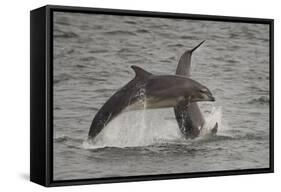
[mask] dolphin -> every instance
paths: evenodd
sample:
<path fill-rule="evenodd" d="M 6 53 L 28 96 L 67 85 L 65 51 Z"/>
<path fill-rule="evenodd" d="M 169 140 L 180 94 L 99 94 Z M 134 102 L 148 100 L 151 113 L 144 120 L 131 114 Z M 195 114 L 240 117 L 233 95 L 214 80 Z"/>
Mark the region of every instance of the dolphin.
<path fill-rule="evenodd" d="M 201 128 L 202 128 L 205 123 L 205 120 L 203 115 L 197 103 L 196 102 L 190 103 L 187 99 L 186 101 L 182 100 L 174 107 L 174 111 L 175 115 L 177 121 L 181 132 L 185 138 L 193 138 L 197 137 L 200 133 Z M 203 41 L 193 48 L 193 49 L 185 51 L 179 60 L 176 71 L 176 75 L 179 75 L 184 76 L 190 78 L 190 73 L 191 61 L 192 53 L 206 41 Z M 217 122 L 211 132 L 214 135 L 217 131 L 218 125 Z"/>
<path fill-rule="evenodd" d="M 137 66 L 131 66 L 135 73 L 135 77 L 124 86 L 112 95 L 98 111 L 93 120 L 88 135 L 88 139 L 95 138 L 108 123 L 124 111 L 137 110 L 148 108 L 146 109 L 162 108 L 175 107 L 184 102 L 186 108 L 189 103 L 204 101 L 214 101 L 215 99 L 208 88 L 198 82 L 186 77 L 174 75 L 155 75 Z"/>

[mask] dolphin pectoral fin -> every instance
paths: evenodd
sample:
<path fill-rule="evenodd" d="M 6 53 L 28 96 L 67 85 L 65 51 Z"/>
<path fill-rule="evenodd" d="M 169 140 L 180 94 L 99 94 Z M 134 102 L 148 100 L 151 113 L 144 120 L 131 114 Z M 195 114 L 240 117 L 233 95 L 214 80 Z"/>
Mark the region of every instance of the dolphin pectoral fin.
<path fill-rule="evenodd" d="M 218 125 L 217 121 L 215 125 L 211 130 L 211 134 L 215 135 L 217 133 L 218 129 Z"/>

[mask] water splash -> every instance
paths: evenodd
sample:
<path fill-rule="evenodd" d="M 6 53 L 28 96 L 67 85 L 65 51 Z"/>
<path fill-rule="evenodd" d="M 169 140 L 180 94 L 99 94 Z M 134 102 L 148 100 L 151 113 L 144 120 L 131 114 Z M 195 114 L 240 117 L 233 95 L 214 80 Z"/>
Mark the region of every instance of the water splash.
<path fill-rule="evenodd" d="M 181 134 L 176 121 L 174 118 L 165 118 L 168 117 L 174 117 L 173 110 L 161 109 L 147 110 L 145 99 L 143 105 L 143 110 L 122 113 L 116 118 L 107 125 L 97 137 L 90 141 L 85 141 L 82 146 L 87 149 L 92 149 L 106 147 L 122 147 L 120 148 L 129 147 L 146 146 L 164 143 L 182 143 L 191 142 L 184 139 Z M 222 111 L 221 107 L 213 107 L 213 108 L 210 114 L 206 116 L 206 122 L 198 139 L 203 139 L 211 135 L 211 131 L 215 124 L 218 123 L 218 132 L 219 134 L 224 126 L 222 123 Z"/>
<path fill-rule="evenodd" d="M 127 112 L 121 114 L 107 125 L 98 136 L 91 141 L 84 141 L 83 147 L 88 149 L 90 148 L 113 147 L 126 147 L 147 146 L 179 139 L 182 137 L 177 126 L 176 121 L 170 120 L 165 120 L 164 118 L 167 114 L 167 110 L 146 110 L 144 107 L 144 110 L 137 111 Z"/>
<path fill-rule="evenodd" d="M 223 120 L 222 111 L 222 107 L 220 106 L 217 107 L 213 106 L 210 114 L 209 115 L 205 115 L 205 123 L 202 129 L 201 130 L 200 136 L 202 137 L 210 135 L 213 135 L 212 130 L 216 124 L 217 122 L 218 126 L 217 134 L 221 134 L 228 126 L 227 127 L 227 123 L 222 121 Z"/>

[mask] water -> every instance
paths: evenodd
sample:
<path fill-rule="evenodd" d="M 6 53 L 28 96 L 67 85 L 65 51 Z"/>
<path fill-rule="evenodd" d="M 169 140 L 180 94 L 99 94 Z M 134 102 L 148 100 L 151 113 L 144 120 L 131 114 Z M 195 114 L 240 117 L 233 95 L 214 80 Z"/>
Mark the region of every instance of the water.
<path fill-rule="evenodd" d="M 269 168 L 269 26 L 260 24 L 230 23 L 206 21 L 176 20 L 122 16 L 96 15 L 56 12 L 54 18 L 54 179 L 59 180 L 141 175 L 146 175 L 257 168 Z M 98 110 L 109 97 L 118 89 L 134 77 L 130 65 L 137 65 L 155 74 L 175 74 L 177 63 L 182 53 L 187 49 L 192 48 L 203 40 L 207 40 L 194 54 L 192 60 L 192 78 L 207 86 L 212 92 L 216 99 L 216 103 L 206 102 L 199 103 L 207 122 L 206 128 L 213 126 L 215 122 L 219 122 L 219 129 L 216 136 L 210 135 L 208 130 L 195 140 L 184 140 L 181 136 L 172 109 L 162 109 L 125 112 L 111 122 L 92 143 L 86 141 L 87 136 L 91 122 Z"/>

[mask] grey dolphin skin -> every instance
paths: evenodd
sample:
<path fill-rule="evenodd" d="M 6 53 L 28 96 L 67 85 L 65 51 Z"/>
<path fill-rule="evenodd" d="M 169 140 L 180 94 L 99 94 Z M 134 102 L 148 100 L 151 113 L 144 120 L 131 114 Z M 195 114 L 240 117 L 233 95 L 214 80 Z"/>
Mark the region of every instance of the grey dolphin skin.
<path fill-rule="evenodd" d="M 215 100 L 208 88 L 196 81 L 182 76 L 172 75 L 155 75 L 144 70 L 137 66 L 131 66 L 135 73 L 135 78 L 133 79 L 123 87 L 113 94 L 100 109 L 95 116 L 92 122 L 88 135 L 89 139 L 95 138 L 107 124 L 122 112 L 128 110 L 137 110 L 147 108 L 147 109 L 160 108 L 174 107 L 178 105 L 182 102 L 186 103 L 190 103 L 202 101 L 213 101 Z"/>
<path fill-rule="evenodd" d="M 205 121 L 204 117 L 197 103 L 195 102 L 189 104 L 189 101 L 180 101 L 174 108 L 175 116 L 179 126 L 181 132 L 185 138 L 193 138 L 197 137 L 200 133 L 200 129 L 204 126 Z M 202 42 L 192 49 L 185 52 L 180 58 L 176 71 L 176 75 L 179 75 L 184 76 L 190 78 L 190 73 L 191 61 L 192 53 L 201 45 L 206 41 L 202 41 Z M 216 124 L 212 130 L 212 134 L 215 134 L 217 130 L 218 125 L 216 122 Z"/>

